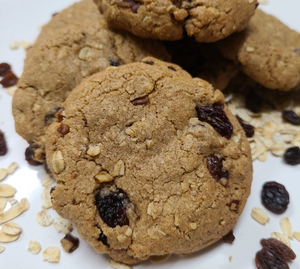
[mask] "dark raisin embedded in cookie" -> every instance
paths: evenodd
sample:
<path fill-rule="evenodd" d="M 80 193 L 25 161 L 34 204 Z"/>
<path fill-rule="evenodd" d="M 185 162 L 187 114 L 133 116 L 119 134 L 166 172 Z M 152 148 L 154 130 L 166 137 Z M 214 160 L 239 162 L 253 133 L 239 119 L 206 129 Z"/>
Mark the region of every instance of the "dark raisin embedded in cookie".
<path fill-rule="evenodd" d="M 102 189 L 95 195 L 96 204 L 97 208 L 102 219 L 108 226 L 114 228 L 118 225 L 120 226 L 129 225 L 129 220 L 126 214 L 126 205 L 129 200 L 127 194 L 120 189 L 115 192 L 107 189 Z"/>
<path fill-rule="evenodd" d="M 300 49 L 294 49 L 294 52 L 300 56 Z"/>
<path fill-rule="evenodd" d="M 110 65 L 113 66 L 120 66 L 121 64 L 121 62 L 120 61 L 111 59 L 110 61 Z"/>
<path fill-rule="evenodd" d="M 225 159 L 221 156 L 215 153 L 210 155 L 207 158 L 207 167 L 210 173 L 213 177 L 215 179 L 218 181 L 219 181 L 223 178 L 228 179 L 229 175 L 227 170 L 223 170 L 223 162 Z"/>
<path fill-rule="evenodd" d="M 98 241 L 102 242 L 105 246 L 109 247 L 109 245 L 107 241 L 107 237 L 103 232 L 102 230 L 99 236 Z"/>
<path fill-rule="evenodd" d="M 147 105 L 149 100 L 148 101 L 148 96 L 144 96 L 144 97 L 137 98 L 131 101 L 132 104 L 136 106 L 139 105 Z"/>
<path fill-rule="evenodd" d="M 52 123 L 54 119 L 57 112 L 60 111 L 61 107 L 56 107 L 52 109 L 49 113 L 45 115 L 44 120 L 45 124 L 49 125 L 50 124 Z"/>
<path fill-rule="evenodd" d="M 233 127 L 226 114 L 224 111 L 224 106 L 220 104 L 216 103 L 211 106 L 209 105 L 196 107 L 197 115 L 199 119 L 200 120 L 209 123 L 220 135 L 225 137 L 229 140 L 231 136 L 233 131 Z"/>
<path fill-rule="evenodd" d="M 124 1 L 119 1 L 117 4 L 118 6 L 123 7 L 130 7 L 130 8 L 133 13 L 137 13 L 138 10 L 141 4 L 140 2 L 132 0 L 122 0 Z"/>
<path fill-rule="evenodd" d="M 25 159 L 30 165 L 37 166 L 42 164 L 42 163 L 35 160 L 34 155 L 34 146 L 35 145 L 31 144 L 26 148 L 25 153 Z"/>
<path fill-rule="evenodd" d="M 57 130 L 60 134 L 65 135 L 69 133 L 70 129 L 68 125 L 61 123 Z"/>

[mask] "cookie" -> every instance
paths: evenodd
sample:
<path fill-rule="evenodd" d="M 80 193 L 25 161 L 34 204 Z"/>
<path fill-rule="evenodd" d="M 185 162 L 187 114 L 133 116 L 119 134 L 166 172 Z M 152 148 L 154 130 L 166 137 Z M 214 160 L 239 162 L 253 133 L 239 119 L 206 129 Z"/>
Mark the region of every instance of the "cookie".
<path fill-rule="evenodd" d="M 60 216 L 70 220 L 81 236 L 85 240 L 99 253 L 107 253 L 115 260 L 130 264 L 139 262 L 153 255 L 190 253 L 203 248 L 220 239 L 232 229 L 243 209 L 250 191 L 252 176 L 252 164 L 249 145 L 243 131 L 234 117 L 224 103 L 223 94 L 218 90 L 214 90 L 210 84 L 198 78 L 193 78 L 178 66 L 148 57 L 139 62 L 117 67 L 111 67 L 90 77 L 73 90 L 63 105 L 64 109 L 58 116 L 58 120 L 49 127 L 47 132 L 46 153 L 48 166 L 56 179 L 57 184 L 51 194 L 54 208 Z"/>
<path fill-rule="evenodd" d="M 239 70 L 238 65 L 232 61 L 227 59 L 222 56 L 213 44 L 195 42 L 192 38 L 186 37 L 178 41 L 165 41 L 164 44 L 171 57 L 171 61 L 190 73 L 194 77 L 198 77 L 209 82 L 215 89 L 224 90 L 227 86 L 230 81 L 238 74 Z"/>
<path fill-rule="evenodd" d="M 110 25 L 115 28 L 127 30 L 138 36 L 145 38 L 150 38 L 162 40 L 178 40 L 182 38 L 185 31 L 190 36 L 194 36 L 198 42 L 214 42 L 222 39 L 235 32 L 243 31 L 254 12 L 257 5 L 257 0 L 236 0 L 198 1 L 194 0 L 188 1 L 164 0 L 156 1 L 134 0 L 125 0 L 121 1 L 109 0 L 93 0 L 98 6 L 100 11 L 104 14 Z"/>
<path fill-rule="evenodd" d="M 89 76 L 110 66 L 114 66 L 137 61 L 149 55 L 164 59 L 170 59 L 164 47 L 159 41 L 143 40 L 123 31 L 113 31 L 109 29 L 103 17 L 98 12 L 95 4 L 90 0 L 85 0 L 70 7 L 53 17 L 49 24 L 44 27 L 41 34 L 36 43 L 28 52 L 25 62 L 24 70 L 18 84 L 18 88 L 13 99 L 13 112 L 16 130 L 31 146 L 33 158 L 40 162 L 44 161 L 45 130 L 55 118 L 55 114 L 72 89 Z"/>
<path fill-rule="evenodd" d="M 239 64 L 240 68 L 246 75 L 266 88 L 287 91 L 300 89 L 300 33 L 290 29 L 276 18 L 258 9 L 249 23 L 249 25 L 245 31 L 231 36 L 221 41 L 217 44 L 219 50 L 223 56 Z"/>

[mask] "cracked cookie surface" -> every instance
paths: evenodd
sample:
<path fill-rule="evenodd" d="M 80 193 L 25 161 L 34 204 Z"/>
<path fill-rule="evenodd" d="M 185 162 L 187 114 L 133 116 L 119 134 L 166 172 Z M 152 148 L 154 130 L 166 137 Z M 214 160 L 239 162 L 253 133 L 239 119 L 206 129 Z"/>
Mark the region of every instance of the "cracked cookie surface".
<path fill-rule="evenodd" d="M 240 33 L 236 33 L 229 37 L 217 43 L 218 48 L 222 55 L 227 58 L 236 62 L 244 73 L 252 79 L 268 89 L 287 91 L 300 89 L 300 34 L 287 26 L 273 16 L 267 14 L 260 10 L 256 10 L 255 14 L 250 21 L 246 30 Z"/>
<path fill-rule="evenodd" d="M 98 6 L 100 11 L 104 14 L 109 24 L 113 27 L 127 30 L 140 37 L 164 40 L 178 40 L 182 38 L 185 31 L 189 36 L 194 36 L 198 42 L 214 42 L 222 39 L 235 32 L 243 31 L 254 12 L 257 5 L 257 0 L 219 0 L 215 1 L 205 0 L 161 0 L 157 1 L 143 0 L 93 0 Z"/>
<path fill-rule="evenodd" d="M 47 163 L 58 183 L 51 194 L 54 208 L 61 216 L 70 220 L 81 236 L 85 240 L 99 253 L 107 253 L 115 260 L 130 264 L 139 262 L 153 255 L 190 253 L 206 247 L 221 238 L 232 229 L 243 209 L 250 191 L 252 176 L 252 163 L 249 145 L 243 131 L 235 118 L 224 104 L 224 99 L 220 90 L 214 90 L 210 84 L 198 78 L 193 78 L 178 66 L 148 57 L 139 62 L 117 67 L 111 67 L 90 77 L 73 90 L 63 105 L 64 109 L 57 121 L 48 127 L 46 149 Z"/>
<path fill-rule="evenodd" d="M 160 41 L 144 40 L 123 31 L 113 31 L 109 29 L 103 17 L 99 13 L 95 4 L 90 0 L 86 0 L 75 4 L 54 16 L 50 22 L 44 26 L 41 33 L 33 47 L 28 51 L 23 72 L 18 84 L 18 88 L 14 96 L 12 108 L 15 121 L 16 131 L 30 144 L 34 159 L 40 162 L 44 161 L 45 130 L 54 120 L 55 114 L 72 89 L 74 88 L 87 77 L 110 66 L 114 66 L 137 61 L 147 56 L 152 56 L 163 59 L 168 59 L 168 55 Z"/>

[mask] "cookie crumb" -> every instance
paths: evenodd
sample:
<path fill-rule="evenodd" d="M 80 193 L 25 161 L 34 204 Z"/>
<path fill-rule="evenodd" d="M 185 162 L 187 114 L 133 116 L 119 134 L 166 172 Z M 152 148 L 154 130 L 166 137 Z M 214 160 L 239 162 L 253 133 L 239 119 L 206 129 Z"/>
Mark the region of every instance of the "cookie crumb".
<path fill-rule="evenodd" d="M 79 240 L 78 238 L 73 236 L 73 235 L 69 233 L 67 234 L 66 234 L 64 238 L 60 240 L 61 244 L 63 248 L 66 252 L 71 253 L 75 251 L 79 246 Z"/>

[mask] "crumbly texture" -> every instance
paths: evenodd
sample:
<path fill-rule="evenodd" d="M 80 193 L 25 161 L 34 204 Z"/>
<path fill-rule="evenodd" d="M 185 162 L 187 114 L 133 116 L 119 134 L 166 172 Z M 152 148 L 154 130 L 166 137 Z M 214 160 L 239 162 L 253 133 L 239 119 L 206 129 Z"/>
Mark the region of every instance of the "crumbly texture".
<path fill-rule="evenodd" d="M 28 52 L 25 62 L 24 70 L 18 84 L 18 88 L 14 95 L 12 108 L 15 121 L 15 127 L 17 132 L 32 145 L 33 158 L 40 162 L 44 162 L 45 129 L 55 120 L 55 114 L 71 91 L 75 87 L 87 77 L 112 65 L 117 65 L 135 62 L 149 55 L 163 59 L 169 59 L 168 55 L 160 41 L 144 40 L 122 31 L 113 31 L 109 29 L 103 17 L 99 13 L 95 4 L 90 0 L 85 0 L 70 7 L 54 16 L 50 23 L 43 27 L 42 32 L 36 43 Z"/>
<path fill-rule="evenodd" d="M 224 105 L 224 111 L 233 126 L 233 133 L 229 139 L 220 135 L 210 124 L 197 118 L 196 108 L 206 105 L 224 104 L 223 94 L 218 90 L 214 90 L 210 84 L 198 78 L 193 78 L 178 66 L 151 58 L 145 58 L 140 62 L 117 67 L 110 67 L 103 71 L 90 77 L 72 91 L 64 104 L 63 119 L 52 124 L 48 129 L 46 147 L 47 163 L 58 183 L 51 194 L 54 208 L 62 217 L 70 220 L 83 238 L 99 253 L 107 253 L 117 261 L 130 264 L 139 262 L 153 255 L 157 255 L 189 253 L 204 248 L 221 238 L 232 229 L 243 209 L 250 191 L 252 176 L 252 161 L 249 145 L 243 131 L 229 109 Z M 112 226 L 102 218 L 95 204 L 99 193 L 104 197 L 118 191 L 122 190 L 124 199 L 121 204 L 126 208 L 127 224 Z M 216 180 L 211 174 L 207 165 L 207 160 L 211 153 L 223 157 L 222 167 L 228 172 L 228 179 Z M 68 128 L 68 132 L 60 131 Z"/>
<path fill-rule="evenodd" d="M 105 16 L 111 26 L 120 29 L 125 29 L 140 37 L 164 40 L 178 40 L 182 38 L 185 31 L 190 36 L 194 36 L 198 42 L 214 42 L 222 39 L 235 32 L 241 31 L 246 27 L 249 20 L 254 13 L 255 8 L 258 5 L 256 0 L 251 1 L 247 0 L 219 0 L 215 1 L 199 0 L 182 1 L 172 0 L 161 0 L 157 1 L 147 0 L 126 0 L 122 1 L 116 0 L 93 0 L 98 5 L 99 9 Z"/>
<path fill-rule="evenodd" d="M 224 90 L 232 79 L 239 73 L 239 66 L 232 61 L 225 58 L 219 53 L 217 49 L 213 44 L 202 43 L 196 42 L 193 38 L 187 37 L 178 41 L 165 41 L 164 44 L 171 57 L 171 61 L 190 73 L 194 77 L 198 77 L 209 82 L 215 89 Z"/>
<path fill-rule="evenodd" d="M 254 15 L 245 31 L 231 36 L 222 41 L 218 42 L 218 47 L 223 56 L 236 62 L 244 73 L 255 81 L 267 88 L 272 89 L 277 89 L 283 91 L 287 91 L 295 89 L 300 89 L 300 34 L 285 25 L 273 16 L 266 14 L 262 10 L 257 10 Z"/>

